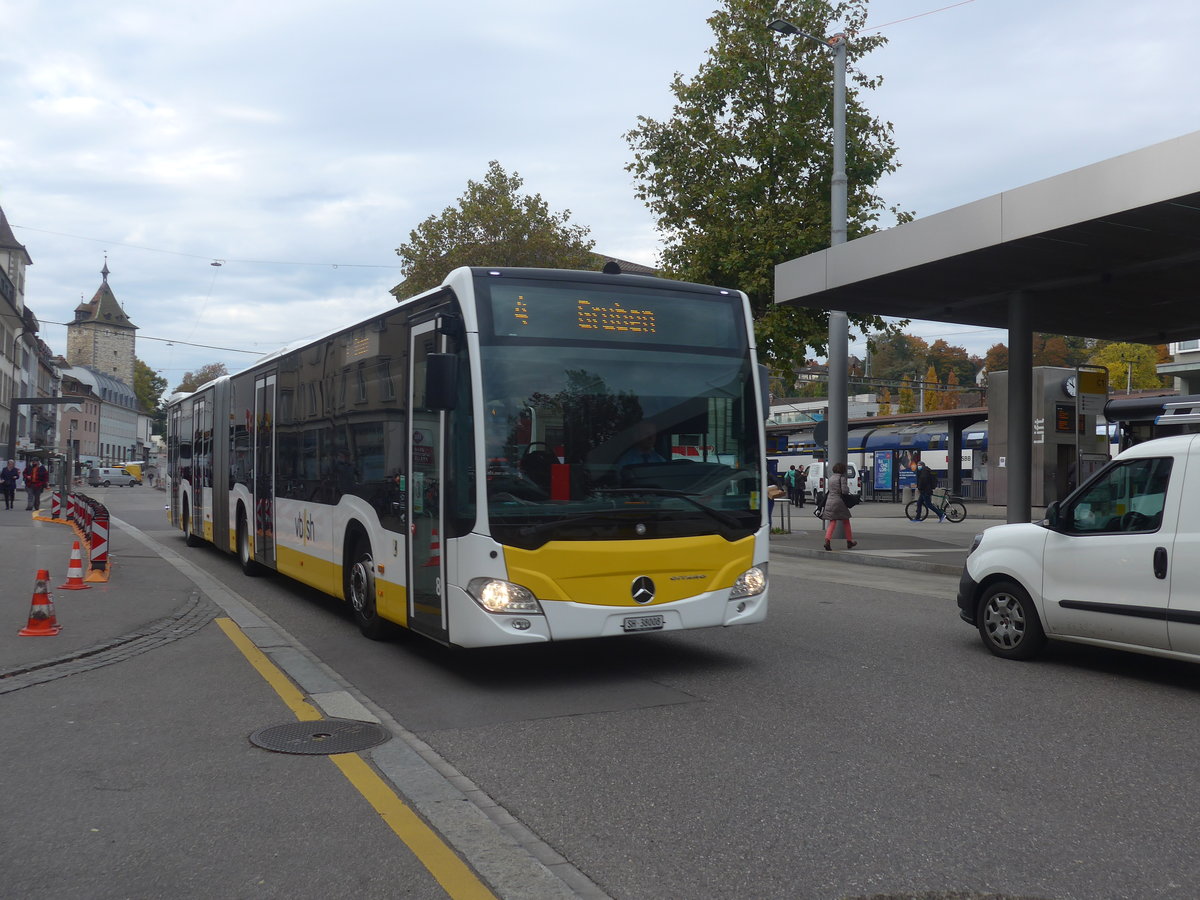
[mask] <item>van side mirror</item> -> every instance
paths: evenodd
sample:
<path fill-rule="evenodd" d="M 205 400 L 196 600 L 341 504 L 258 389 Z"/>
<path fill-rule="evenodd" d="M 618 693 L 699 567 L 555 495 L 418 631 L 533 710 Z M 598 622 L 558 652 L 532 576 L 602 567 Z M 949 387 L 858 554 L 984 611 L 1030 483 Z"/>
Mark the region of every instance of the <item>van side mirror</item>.
<path fill-rule="evenodd" d="M 426 360 L 425 409 L 449 411 L 455 409 L 457 400 L 458 360 L 456 353 L 429 353 Z"/>

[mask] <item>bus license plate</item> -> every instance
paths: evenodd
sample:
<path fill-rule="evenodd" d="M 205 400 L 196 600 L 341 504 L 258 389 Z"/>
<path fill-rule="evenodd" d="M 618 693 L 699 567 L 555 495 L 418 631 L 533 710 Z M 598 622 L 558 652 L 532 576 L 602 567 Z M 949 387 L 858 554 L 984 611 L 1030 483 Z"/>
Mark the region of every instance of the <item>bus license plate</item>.
<path fill-rule="evenodd" d="M 655 630 L 660 630 L 664 627 L 665 621 L 663 615 L 649 615 L 651 616 L 628 617 L 624 618 L 623 623 L 623 628 L 624 632 L 637 632 Z"/>

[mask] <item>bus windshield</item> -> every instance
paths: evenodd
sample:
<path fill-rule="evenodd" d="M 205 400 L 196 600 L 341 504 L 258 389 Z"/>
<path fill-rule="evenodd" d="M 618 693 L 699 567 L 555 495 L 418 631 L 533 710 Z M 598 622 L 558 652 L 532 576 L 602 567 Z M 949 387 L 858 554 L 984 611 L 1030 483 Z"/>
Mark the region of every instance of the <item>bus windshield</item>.
<path fill-rule="evenodd" d="M 494 328 L 481 328 L 482 414 L 487 467 L 487 513 L 492 535 L 503 543 L 531 549 L 552 540 L 628 539 L 720 534 L 731 540 L 748 536 L 760 527 L 761 458 L 751 362 L 743 344 L 739 298 L 689 298 L 694 314 L 686 326 L 705 320 L 706 345 L 682 344 L 658 334 L 596 338 L 578 327 L 575 315 L 560 316 L 560 333 L 532 319 L 533 335 L 520 324 L 510 332 L 499 320 L 514 309 L 525 315 L 530 307 L 493 295 Z M 651 303 L 630 300 L 625 306 L 639 311 L 634 323 L 645 327 Z M 594 323 L 596 307 L 615 305 L 609 300 L 591 298 L 586 312 Z M 558 306 L 572 310 L 577 287 L 570 298 L 559 295 Z M 667 317 L 660 308 L 651 327 L 662 328 Z"/>

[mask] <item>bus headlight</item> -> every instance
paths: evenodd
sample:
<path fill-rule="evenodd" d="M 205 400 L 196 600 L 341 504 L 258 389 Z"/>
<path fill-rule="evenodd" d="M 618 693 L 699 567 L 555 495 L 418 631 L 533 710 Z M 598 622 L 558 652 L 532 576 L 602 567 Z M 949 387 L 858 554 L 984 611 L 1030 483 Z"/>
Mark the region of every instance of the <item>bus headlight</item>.
<path fill-rule="evenodd" d="M 731 591 L 730 599 L 735 599 L 754 596 L 766 590 L 768 581 L 767 570 L 767 563 L 759 566 L 755 566 L 742 573 L 736 581 Z"/>
<path fill-rule="evenodd" d="M 530 590 L 519 585 L 494 578 L 475 578 L 468 583 L 468 591 L 474 600 L 486 611 L 494 613 L 510 613 L 543 614 L 539 602 Z"/>

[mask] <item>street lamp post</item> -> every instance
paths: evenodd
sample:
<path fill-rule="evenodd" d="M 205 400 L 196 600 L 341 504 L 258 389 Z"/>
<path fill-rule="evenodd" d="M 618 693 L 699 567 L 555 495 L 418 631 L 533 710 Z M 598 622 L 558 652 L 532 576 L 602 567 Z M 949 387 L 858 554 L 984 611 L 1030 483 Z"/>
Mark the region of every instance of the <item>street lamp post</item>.
<path fill-rule="evenodd" d="M 823 39 L 802 30 L 786 20 L 776 19 L 768 24 L 768 28 L 782 34 L 800 36 L 834 53 L 833 130 L 833 168 L 831 180 L 831 247 L 846 242 L 848 217 L 847 180 L 845 165 L 846 147 L 846 107 L 845 90 L 847 59 L 847 39 L 845 34 L 838 34 L 828 39 Z M 829 315 L 828 340 L 829 402 L 828 423 L 828 462 L 846 462 L 848 436 L 848 318 L 846 312 L 830 310 Z"/>

